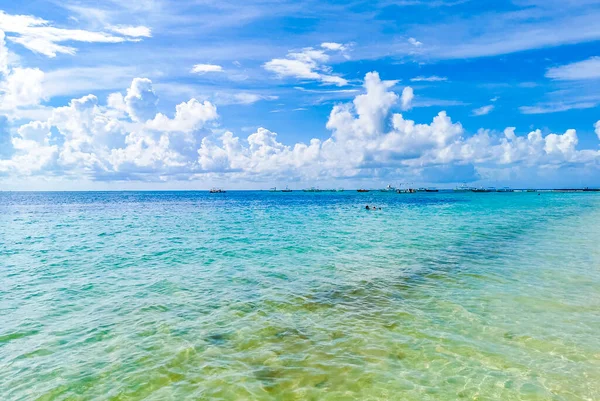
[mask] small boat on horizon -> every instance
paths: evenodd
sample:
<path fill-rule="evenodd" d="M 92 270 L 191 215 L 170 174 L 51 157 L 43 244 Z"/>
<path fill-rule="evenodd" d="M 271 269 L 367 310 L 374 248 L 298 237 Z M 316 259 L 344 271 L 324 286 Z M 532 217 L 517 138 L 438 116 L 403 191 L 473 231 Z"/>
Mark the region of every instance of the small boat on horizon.
<path fill-rule="evenodd" d="M 362 193 L 368 192 L 371 190 L 365 189 L 357 189 L 357 192 Z"/>
<path fill-rule="evenodd" d="M 292 189 L 289 189 L 288 185 L 287 187 L 286 185 L 285 189 L 284 189 L 280 192 L 292 192 Z"/>
<path fill-rule="evenodd" d="M 381 189 L 380 188 L 380 192 L 395 192 L 396 190 L 397 189 L 390 184 L 388 184 L 385 188 Z"/>
<path fill-rule="evenodd" d="M 208 192 L 213 193 L 226 193 L 226 191 L 222 189 L 218 188 L 213 188 Z"/>
<path fill-rule="evenodd" d="M 439 190 L 435 188 L 427 188 L 426 187 L 425 192 L 439 192 Z"/>
<path fill-rule="evenodd" d="M 481 187 L 479 188 L 474 188 L 473 187 L 472 192 L 481 193 L 497 192 L 495 191 L 497 190 L 493 187 L 483 188 L 485 187 Z"/>
<path fill-rule="evenodd" d="M 269 191 L 270 192 L 277 192 L 277 191 L 276 187 L 272 187 L 274 188 L 270 188 Z"/>
<path fill-rule="evenodd" d="M 475 188 L 470 187 L 465 183 L 463 183 L 463 184 L 453 189 L 454 192 L 470 192 Z"/>
<path fill-rule="evenodd" d="M 396 188 L 395 192 L 399 194 L 404 193 L 415 193 L 416 191 L 416 190 L 410 187 L 402 188 L 402 185 L 405 185 L 403 184 L 399 184 L 401 185 L 397 188 Z M 406 184 L 406 185 L 410 185 L 408 184 Z"/>

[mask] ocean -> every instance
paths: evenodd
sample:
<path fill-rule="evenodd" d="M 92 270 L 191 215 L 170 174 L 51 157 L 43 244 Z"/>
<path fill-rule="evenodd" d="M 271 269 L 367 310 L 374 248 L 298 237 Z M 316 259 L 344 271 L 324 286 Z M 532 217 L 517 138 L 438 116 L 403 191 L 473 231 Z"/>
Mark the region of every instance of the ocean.
<path fill-rule="evenodd" d="M 336 193 L 272 193 L 264 191 L 230 191 L 219 195 L 206 192 L 0 192 L 0 400 L 275 400 L 600 400 L 600 193 L 428 193 L 406 194 L 349 191 Z M 379 206 L 381 210 L 365 210 L 366 204 Z"/>

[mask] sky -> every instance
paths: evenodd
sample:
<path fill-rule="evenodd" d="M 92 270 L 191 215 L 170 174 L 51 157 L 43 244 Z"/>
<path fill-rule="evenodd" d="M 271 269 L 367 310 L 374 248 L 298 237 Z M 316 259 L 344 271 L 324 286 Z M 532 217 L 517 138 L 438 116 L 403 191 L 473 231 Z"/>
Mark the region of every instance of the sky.
<path fill-rule="evenodd" d="M 549 187 L 600 187 L 600 0 L 510 0 L 500 1 L 448 0 L 313 1 L 271 0 L 220 1 L 212 0 L 100 0 L 0 0 L 0 190 L 106 190 L 129 189 L 263 189 L 272 187 L 375 188 L 390 185 L 452 187 L 463 182 L 473 186 Z"/>

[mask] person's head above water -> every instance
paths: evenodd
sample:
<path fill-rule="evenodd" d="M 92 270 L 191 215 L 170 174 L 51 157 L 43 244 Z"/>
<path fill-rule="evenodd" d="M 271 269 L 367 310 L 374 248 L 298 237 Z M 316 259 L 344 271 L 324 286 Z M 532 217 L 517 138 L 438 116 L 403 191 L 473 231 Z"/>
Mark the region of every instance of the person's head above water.
<path fill-rule="evenodd" d="M 370 208 L 368 204 L 367 206 L 366 204 L 365 209 L 369 210 Z"/>

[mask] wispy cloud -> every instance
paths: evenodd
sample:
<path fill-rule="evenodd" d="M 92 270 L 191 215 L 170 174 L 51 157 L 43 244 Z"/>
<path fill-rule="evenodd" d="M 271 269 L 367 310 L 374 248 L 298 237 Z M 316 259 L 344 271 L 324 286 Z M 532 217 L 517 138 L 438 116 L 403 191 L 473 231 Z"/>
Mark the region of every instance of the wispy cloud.
<path fill-rule="evenodd" d="M 222 72 L 224 71 L 222 67 L 223 66 L 212 64 L 197 64 L 192 67 L 191 71 L 192 73 L 201 74 L 212 72 Z"/>
<path fill-rule="evenodd" d="M 593 57 L 585 60 L 548 69 L 546 73 L 546 77 L 557 80 L 577 80 L 600 79 L 600 57 Z"/>
<path fill-rule="evenodd" d="M 420 47 L 424 44 L 423 43 L 419 41 L 412 37 L 411 36 L 408 40 L 408 42 L 412 45 L 416 47 Z"/>
<path fill-rule="evenodd" d="M 60 44 L 66 42 L 111 43 L 117 43 L 135 39 L 131 39 L 130 35 L 118 36 L 104 32 L 97 32 L 78 29 L 73 29 L 59 28 L 52 25 L 49 21 L 30 15 L 11 15 L 0 10 L 0 29 L 7 33 L 8 39 L 25 47 L 34 52 L 42 54 L 49 57 L 55 57 L 59 53 L 74 55 L 77 49 L 73 47 Z M 119 28 L 123 30 L 131 29 L 131 33 L 150 33 L 148 32 L 141 32 L 140 27 L 135 28 Z"/>
<path fill-rule="evenodd" d="M 147 27 L 143 26 L 109 26 L 109 30 L 129 37 L 138 38 L 143 37 L 148 38 L 152 36 L 151 29 Z"/>
<path fill-rule="evenodd" d="M 523 106 L 519 108 L 520 112 L 523 114 L 546 114 L 551 113 L 562 112 L 577 109 L 587 109 L 596 107 L 599 104 L 596 102 L 579 102 L 575 103 L 557 103 L 545 104 L 533 106 Z"/>
<path fill-rule="evenodd" d="M 274 73 L 282 78 L 289 77 L 319 81 L 325 84 L 333 84 L 339 86 L 344 86 L 348 84 L 348 81 L 340 76 L 331 74 L 331 68 L 326 65 L 331 56 L 324 50 L 309 48 L 305 48 L 300 51 L 293 51 L 289 52 L 286 58 L 276 58 L 266 62 L 263 66 L 266 70 Z M 337 44 L 329 43 L 322 48 L 326 49 L 334 48 L 336 50 L 341 50 L 341 45 Z"/>
<path fill-rule="evenodd" d="M 247 92 L 241 92 L 237 93 L 217 93 L 214 100 L 216 104 L 221 105 L 229 105 L 233 104 L 250 105 L 263 100 L 270 101 L 278 99 L 278 96 L 272 95 L 266 95 L 257 93 Z"/>
<path fill-rule="evenodd" d="M 462 18 L 452 15 L 439 23 L 417 25 L 410 31 L 428 43 L 428 54 L 442 59 L 457 59 L 496 56 L 535 49 L 600 40 L 600 9 L 595 1 L 564 1 L 559 3 L 555 1 L 515 1 L 517 8 L 510 11 L 473 14 Z"/>
<path fill-rule="evenodd" d="M 494 105 L 488 105 L 472 110 L 472 115 L 475 116 L 480 116 L 489 114 L 494 109 Z"/>
<path fill-rule="evenodd" d="M 294 89 L 304 92 L 313 93 L 323 94 L 324 93 L 354 93 L 359 92 L 359 89 L 348 89 L 330 90 L 326 90 L 308 89 L 301 87 L 294 87 Z"/>
<path fill-rule="evenodd" d="M 412 82 L 438 82 L 447 81 L 448 79 L 447 77 L 443 77 L 437 76 L 433 75 L 435 76 L 419 76 L 412 78 L 411 79 Z"/>

